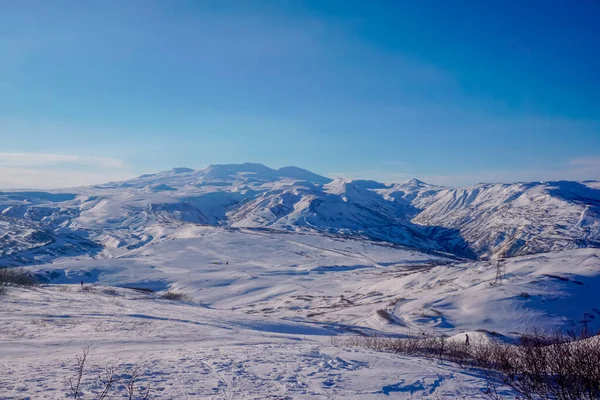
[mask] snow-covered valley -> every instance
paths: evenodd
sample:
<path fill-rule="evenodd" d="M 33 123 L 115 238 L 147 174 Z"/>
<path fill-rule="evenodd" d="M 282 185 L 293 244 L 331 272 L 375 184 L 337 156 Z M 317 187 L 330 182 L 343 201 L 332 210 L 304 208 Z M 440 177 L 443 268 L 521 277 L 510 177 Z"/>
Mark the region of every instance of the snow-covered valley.
<path fill-rule="evenodd" d="M 376 398 L 485 398 L 484 376 L 448 363 L 379 352 L 337 344 L 330 338 L 357 335 L 387 336 L 462 335 L 494 337 L 506 340 L 532 329 L 600 329 L 600 190 L 595 182 L 563 182 L 478 185 L 461 189 L 442 188 L 414 180 L 399 184 L 329 179 L 292 166 L 275 170 L 256 164 L 213 166 L 198 171 L 181 168 L 128 181 L 97 186 L 48 191 L 0 191 L 0 267 L 24 267 L 45 283 L 31 288 L 9 286 L 0 300 L 0 399 L 57 399 L 66 397 L 75 357 L 86 344 L 94 343 L 83 399 L 97 398 L 97 375 L 109 362 L 142 363 L 148 368 L 142 380 L 150 385 L 155 399 L 223 398 L 227 399 Z M 160 296 L 168 291 L 184 295 L 184 300 L 167 300 Z M 127 398 L 124 388 L 115 388 L 115 398 Z"/>

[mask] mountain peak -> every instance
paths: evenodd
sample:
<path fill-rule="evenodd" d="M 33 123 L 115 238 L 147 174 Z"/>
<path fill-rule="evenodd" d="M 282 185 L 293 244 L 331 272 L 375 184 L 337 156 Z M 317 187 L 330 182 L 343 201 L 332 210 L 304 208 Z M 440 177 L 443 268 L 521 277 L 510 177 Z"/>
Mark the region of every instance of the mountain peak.
<path fill-rule="evenodd" d="M 406 184 L 415 185 L 421 186 L 428 185 L 428 184 L 420 180 L 415 178 L 412 178 L 405 182 Z"/>

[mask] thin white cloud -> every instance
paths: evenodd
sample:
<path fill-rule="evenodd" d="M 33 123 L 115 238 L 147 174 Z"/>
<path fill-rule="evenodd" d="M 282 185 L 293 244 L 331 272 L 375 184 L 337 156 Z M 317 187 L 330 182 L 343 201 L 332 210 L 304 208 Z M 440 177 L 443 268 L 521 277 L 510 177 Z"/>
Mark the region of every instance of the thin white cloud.
<path fill-rule="evenodd" d="M 5 167 L 36 167 L 52 165 L 69 164 L 79 164 L 116 169 L 123 169 L 127 168 L 127 164 L 121 160 L 112 158 L 89 156 L 55 154 L 39 153 L 14 153 L 0 152 L 0 166 Z"/>
<path fill-rule="evenodd" d="M 42 189 L 59 188 L 97 184 L 110 181 L 127 179 L 135 176 L 128 164 L 121 160 L 112 158 L 89 156 L 42 153 L 14 153 L 0 152 L 0 188 L 11 189 L 25 188 Z"/>
<path fill-rule="evenodd" d="M 600 157 L 587 157 L 583 158 L 579 158 L 571 160 L 570 163 L 574 170 L 586 173 L 595 173 L 596 175 L 600 175 Z"/>

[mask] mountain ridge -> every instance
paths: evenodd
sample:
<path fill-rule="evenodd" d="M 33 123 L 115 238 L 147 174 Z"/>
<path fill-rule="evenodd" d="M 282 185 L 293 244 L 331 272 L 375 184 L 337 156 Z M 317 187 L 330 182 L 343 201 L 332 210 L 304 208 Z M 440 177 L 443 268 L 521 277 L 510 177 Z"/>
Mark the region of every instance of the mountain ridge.
<path fill-rule="evenodd" d="M 299 231 L 370 239 L 408 247 L 421 251 L 446 253 L 465 258 L 508 257 L 586 247 L 600 247 L 600 189 L 596 182 L 561 181 L 478 184 L 463 188 L 451 188 L 431 185 L 413 178 L 405 182 L 389 184 L 365 180 L 331 179 L 297 167 L 272 168 L 255 163 L 213 165 L 197 170 L 180 167 L 123 181 L 85 187 L 44 191 L 0 191 L 0 264 L 15 265 L 48 261 L 58 254 L 97 254 L 94 244 L 103 248 L 101 255 L 162 240 L 151 233 L 157 226 L 191 224 L 250 229 L 266 228 L 282 232 Z M 39 237 L 54 237 L 53 246 L 40 244 Z"/>

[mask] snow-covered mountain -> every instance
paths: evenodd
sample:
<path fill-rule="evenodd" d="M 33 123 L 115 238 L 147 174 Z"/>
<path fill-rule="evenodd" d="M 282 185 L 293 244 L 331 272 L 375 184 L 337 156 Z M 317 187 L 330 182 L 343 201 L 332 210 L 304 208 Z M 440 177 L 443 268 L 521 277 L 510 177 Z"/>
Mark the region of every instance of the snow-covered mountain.
<path fill-rule="evenodd" d="M 466 258 L 505 257 L 586 247 L 600 247 L 600 191 L 597 182 L 545 182 L 502 184 L 481 184 L 466 188 L 445 188 L 424 183 L 415 179 L 400 184 L 389 184 L 360 180 L 330 179 L 296 167 L 272 169 L 262 164 L 213 165 L 201 170 L 178 168 L 125 181 L 89 187 L 47 191 L 0 191 L 0 265 L 22 265 L 49 261 L 60 255 L 87 255 L 109 257 L 159 241 L 171 239 L 164 231 L 164 227 L 188 224 L 218 226 L 234 229 L 248 228 L 320 233 L 378 240 L 419 250 Z"/>
<path fill-rule="evenodd" d="M 600 247 L 600 191 L 592 186 L 585 183 L 560 181 L 561 182 L 545 182 L 506 184 L 481 184 L 468 188 L 439 190 L 433 195 L 427 193 L 423 196 L 417 196 L 413 202 L 416 207 L 422 210 L 412 221 L 422 225 L 456 229 L 476 254 L 486 256 L 495 254 L 508 257 L 520 255 L 587 247 Z"/>

